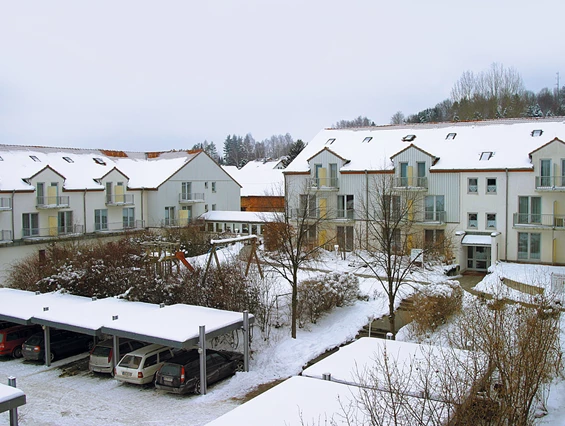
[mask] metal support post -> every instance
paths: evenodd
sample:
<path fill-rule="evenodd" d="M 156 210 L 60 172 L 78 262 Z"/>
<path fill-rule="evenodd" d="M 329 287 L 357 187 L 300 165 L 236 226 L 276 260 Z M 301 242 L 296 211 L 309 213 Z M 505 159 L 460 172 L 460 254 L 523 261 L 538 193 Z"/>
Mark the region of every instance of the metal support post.
<path fill-rule="evenodd" d="M 50 337 L 50 327 L 48 326 L 44 326 L 44 351 L 45 363 L 48 368 L 51 364 L 51 358 Z"/>
<path fill-rule="evenodd" d="M 249 345 L 250 341 L 249 336 L 249 313 L 246 309 L 243 313 L 243 325 L 244 347 L 244 371 L 247 372 L 249 371 Z"/>
<path fill-rule="evenodd" d="M 200 357 L 200 394 L 204 396 L 207 392 L 207 383 L 206 360 L 206 337 L 205 326 L 200 326 L 199 329 L 199 349 L 198 349 Z"/>
<path fill-rule="evenodd" d="M 112 368 L 112 375 L 114 374 L 114 370 L 120 358 L 119 347 L 119 337 L 115 335 L 113 337 L 113 348 L 111 364 Z"/>
<path fill-rule="evenodd" d="M 10 426 L 18 426 L 18 419 L 17 408 L 13 408 L 9 410 Z M 8 378 L 8 385 L 12 387 L 16 388 L 16 378 L 12 376 L 11 376 L 9 377 Z"/>

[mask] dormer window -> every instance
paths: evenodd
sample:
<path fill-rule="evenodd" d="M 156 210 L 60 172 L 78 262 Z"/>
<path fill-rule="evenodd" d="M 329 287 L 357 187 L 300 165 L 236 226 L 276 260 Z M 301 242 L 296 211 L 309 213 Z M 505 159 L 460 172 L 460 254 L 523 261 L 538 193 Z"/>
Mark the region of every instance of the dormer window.
<path fill-rule="evenodd" d="M 538 137 L 542 135 L 543 134 L 543 130 L 541 129 L 536 129 L 532 131 L 531 134 L 532 137 Z"/>
<path fill-rule="evenodd" d="M 372 137 L 365 137 L 362 142 L 363 143 L 369 143 L 372 139 Z"/>
<path fill-rule="evenodd" d="M 335 138 L 331 138 L 327 140 L 326 145 L 330 145 L 333 144 L 334 140 L 335 142 Z"/>
<path fill-rule="evenodd" d="M 480 156 L 480 161 L 487 161 L 493 156 L 493 152 L 482 152 Z"/>
<path fill-rule="evenodd" d="M 33 155 L 30 155 L 30 158 L 35 162 L 40 162 L 40 160 L 37 156 Z"/>
<path fill-rule="evenodd" d="M 63 157 L 64 160 L 69 163 L 74 163 L 74 160 L 69 157 Z"/>
<path fill-rule="evenodd" d="M 93 159 L 97 164 L 102 165 L 106 165 L 106 164 L 103 159 L 96 157 L 93 158 Z"/>
<path fill-rule="evenodd" d="M 405 136 L 402 139 L 402 141 L 409 142 L 413 141 L 414 139 L 415 141 L 416 135 L 410 134 Z"/>
<path fill-rule="evenodd" d="M 458 133 L 448 133 L 446 137 L 446 140 L 451 140 L 455 139 L 455 138 L 457 134 Z"/>
<path fill-rule="evenodd" d="M 0 155 L 0 161 L 4 161 L 4 160 Z"/>

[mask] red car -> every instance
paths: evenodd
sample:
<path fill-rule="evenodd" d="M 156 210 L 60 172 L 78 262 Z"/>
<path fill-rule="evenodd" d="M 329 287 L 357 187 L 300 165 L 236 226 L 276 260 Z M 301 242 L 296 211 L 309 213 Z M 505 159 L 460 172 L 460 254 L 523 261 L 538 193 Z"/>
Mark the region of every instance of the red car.
<path fill-rule="evenodd" d="M 16 358 L 22 357 L 22 344 L 32 335 L 42 330 L 41 327 L 37 325 L 14 325 L 11 327 L 5 328 L 0 330 L 0 355 L 10 355 Z"/>

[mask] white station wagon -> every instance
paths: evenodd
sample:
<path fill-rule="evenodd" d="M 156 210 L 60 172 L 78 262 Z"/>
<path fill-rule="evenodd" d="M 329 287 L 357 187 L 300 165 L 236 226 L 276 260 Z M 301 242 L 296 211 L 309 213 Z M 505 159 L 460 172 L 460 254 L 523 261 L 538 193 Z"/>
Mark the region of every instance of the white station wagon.
<path fill-rule="evenodd" d="M 166 361 L 175 355 L 172 348 L 156 344 L 152 344 L 141 348 L 124 355 L 115 368 L 115 378 L 121 381 L 136 384 L 146 384 L 154 381 L 155 374 L 163 364 Z"/>

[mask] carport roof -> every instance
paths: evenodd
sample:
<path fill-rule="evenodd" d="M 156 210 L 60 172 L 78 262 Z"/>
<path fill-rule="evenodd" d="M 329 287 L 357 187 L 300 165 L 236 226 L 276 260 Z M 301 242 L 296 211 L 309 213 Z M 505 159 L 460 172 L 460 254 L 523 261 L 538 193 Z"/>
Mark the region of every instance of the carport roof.
<path fill-rule="evenodd" d="M 14 408 L 16 408 L 26 403 L 26 397 L 23 391 L 17 388 L 1 384 L 0 385 L 0 412 L 4 412 Z"/>
<path fill-rule="evenodd" d="M 181 348 L 187 348 L 199 343 L 199 326 L 205 326 L 207 337 L 211 338 L 241 327 L 243 323 L 243 313 L 181 304 L 164 306 L 113 298 L 96 299 L 57 293 L 36 294 L 28 291 L 0 288 L 0 319 L 26 324 L 39 324 L 94 335 L 108 334 Z M 254 320 L 252 315 L 249 315 L 250 324 Z M 49 307 L 48 311 L 43 309 Z"/>

